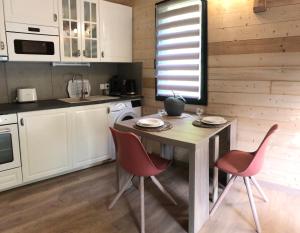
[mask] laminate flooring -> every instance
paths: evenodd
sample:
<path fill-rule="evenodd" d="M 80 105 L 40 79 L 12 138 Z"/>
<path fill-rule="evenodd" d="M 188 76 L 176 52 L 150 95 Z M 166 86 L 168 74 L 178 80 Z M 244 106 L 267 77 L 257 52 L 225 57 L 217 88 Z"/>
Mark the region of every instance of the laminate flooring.
<path fill-rule="evenodd" d="M 139 233 L 139 192 L 134 186 L 127 191 L 110 212 L 106 208 L 116 193 L 115 163 L 110 163 L 26 186 L 0 193 L 0 233 Z M 179 205 L 174 207 L 152 183 L 150 179 L 146 180 L 145 188 L 146 214 L 146 233 L 186 233 L 188 222 L 188 168 L 181 166 L 175 165 L 157 177 L 175 198 Z M 263 203 L 254 190 L 258 211 L 264 233 L 300 233 L 300 192 L 292 190 L 279 188 L 268 185 L 261 185 L 270 199 L 270 203 Z M 229 193 L 216 213 L 202 229 L 201 233 L 246 233 L 255 232 L 255 227 L 245 189 L 242 182 L 237 182 Z M 134 180 L 134 184 L 138 185 L 138 180 Z"/>

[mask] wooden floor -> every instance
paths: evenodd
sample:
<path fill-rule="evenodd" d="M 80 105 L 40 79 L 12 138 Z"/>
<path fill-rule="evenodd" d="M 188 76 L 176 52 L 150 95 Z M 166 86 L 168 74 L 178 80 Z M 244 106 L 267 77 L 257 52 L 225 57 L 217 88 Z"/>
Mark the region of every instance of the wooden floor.
<path fill-rule="evenodd" d="M 0 233 L 7 233 L 138 233 L 139 211 L 139 193 L 134 187 L 128 190 L 123 198 L 118 202 L 113 210 L 107 211 L 108 204 L 116 192 L 115 185 L 114 164 L 107 164 L 24 187 L 9 191 L 0 194 Z M 146 233 L 182 233 L 187 232 L 187 218 L 188 208 L 187 204 L 188 192 L 188 173 L 186 168 L 176 166 L 171 168 L 157 178 L 168 188 L 180 205 L 174 207 L 155 187 L 150 180 L 146 180 Z M 300 232 L 300 193 L 295 191 L 286 191 L 263 186 L 271 201 L 266 204 L 257 198 L 256 201 L 264 233 L 295 233 Z M 241 183 L 237 183 L 233 188 L 215 215 L 205 226 L 201 233 L 241 233 L 254 232 L 254 224 L 245 190 Z"/>

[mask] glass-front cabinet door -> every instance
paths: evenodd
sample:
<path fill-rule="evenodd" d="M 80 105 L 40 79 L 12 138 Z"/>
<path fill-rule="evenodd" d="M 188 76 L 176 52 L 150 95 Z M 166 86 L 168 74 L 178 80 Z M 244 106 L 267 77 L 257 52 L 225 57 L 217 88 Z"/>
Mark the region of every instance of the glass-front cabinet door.
<path fill-rule="evenodd" d="M 82 34 L 82 41 L 83 61 L 93 62 L 91 61 L 100 61 L 99 40 L 99 29 L 98 31 L 99 25 L 99 11 L 98 0 L 82 0 L 82 29 L 83 27 Z"/>
<path fill-rule="evenodd" d="M 60 26 L 61 54 L 61 60 L 67 62 L 96 62 L 100 61 L 99 42 L 99 29 L 98 31 L 99 23 L 99 11 L 98 0 L 60 0 Z"/>
<path fill-rule="evenodd" d="M 80 9 L 81 5 L 81 0 L 60 0 L 60 29 L 61 61 L 71 61 L 80 62 L 82 59 L 81 32 L 81 13 Z"/>

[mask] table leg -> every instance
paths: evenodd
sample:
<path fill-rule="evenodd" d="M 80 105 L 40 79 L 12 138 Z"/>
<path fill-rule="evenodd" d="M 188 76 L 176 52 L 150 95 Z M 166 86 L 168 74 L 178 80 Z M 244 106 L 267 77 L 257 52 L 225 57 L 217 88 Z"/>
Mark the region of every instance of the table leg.
<path fill-rule="evenodd" d="M 161 144 L 160 153 L 162 158 L 164 158 L 169 160 L 173 160 L 174 154 L 174 146 L 165 144 Z"/>
<path fill-rule="evenodd" d="M 191 149 L 189 152 L 189 228 L 188 233 L 198 233 L 202 227 L 209 218 L 209 139 L 202 141 L 202 143 L 197 145 L 195 149 Z"/>
<path fill-rule="evenodd" d="M 213 185 L 212 202 L 214 203 L 216 202 L 218 198 L 219 176 L 219 170 L 218 168 L 214 166 L 213 171 Z M 214 138 L 214 162 L 216 162 L 218 160 L 219 156 L 219 137 L 217 134 Z"/>

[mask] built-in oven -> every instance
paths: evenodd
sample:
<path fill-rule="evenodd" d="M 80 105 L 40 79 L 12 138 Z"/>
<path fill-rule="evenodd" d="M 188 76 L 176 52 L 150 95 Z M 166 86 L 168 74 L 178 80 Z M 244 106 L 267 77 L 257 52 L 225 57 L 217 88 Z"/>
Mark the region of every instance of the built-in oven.
<path fill-rule="evenodd" d="M 11 169 L 20 167 L 21 165 L 20 159 L 19 138 L 17 123 L 17 115 L 15 114 L 10 114 L 6 115 L 0 115 L 0 172 L 3 171 Z"/>
<path fill-rule="evenodd" d="M 32 61 L 55 62 L 60 61 L 60 54 L 59 43 L 58 28 L 52 27 L 38 26 L 22 24 L 14 23 L 7 23 L 7 44 L 9 60 L 12 61 Z"/>

